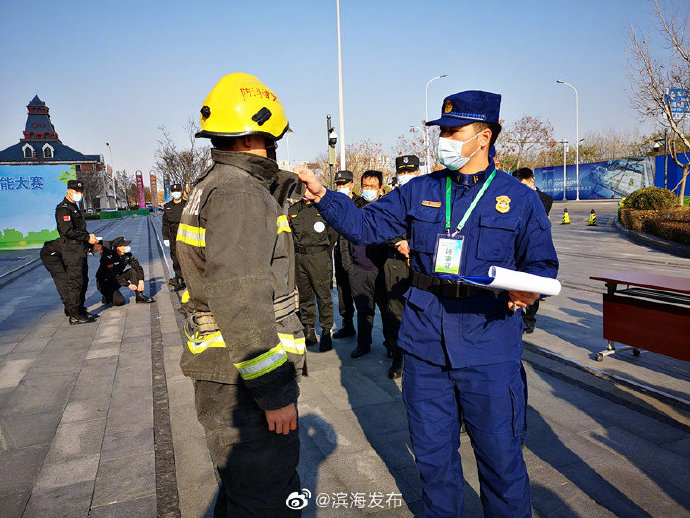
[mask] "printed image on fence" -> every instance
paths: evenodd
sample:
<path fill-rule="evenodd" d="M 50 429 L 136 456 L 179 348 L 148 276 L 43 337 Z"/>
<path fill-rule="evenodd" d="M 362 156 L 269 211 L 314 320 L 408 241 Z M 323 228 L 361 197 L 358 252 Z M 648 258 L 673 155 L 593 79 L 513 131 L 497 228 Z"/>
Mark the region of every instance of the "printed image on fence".
<path fill-rule="evenodd" d="M 642 157 L 638 158 L 630 158 L 584 164 L 579 164 L 579 199 L 608 199 L 624 197 L 641 188 L 654 185 L 655 174 L 654 157 Z M 535 168 L 535 182 L 537 187 L 544 192 L 551 195 L 555 200 L 563 200 L 564 167 Z M 566 191 L 566 199 L 573 201 L 576 197 L 576 167 L 573 163 L 565 167 Z"/>
<path fill-rule="evenodd" d="M 28 248 L 40 248 L 44 242 L 58 237 L 54 209 L 65 196 L 68 180 L 76 178 L 75 165 L 35 165 L 21 166 L 1 165 L 0 170 L 0 250 L 14 250 Z"/>

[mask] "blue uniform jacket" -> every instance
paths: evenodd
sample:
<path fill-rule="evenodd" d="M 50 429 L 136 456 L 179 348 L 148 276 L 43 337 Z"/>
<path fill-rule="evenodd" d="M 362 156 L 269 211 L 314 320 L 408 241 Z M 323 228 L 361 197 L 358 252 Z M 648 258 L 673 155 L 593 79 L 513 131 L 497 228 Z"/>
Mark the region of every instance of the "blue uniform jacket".
<path fill-rule="evenodd" d="M 406 302 L 397 344 L 407 352 L 434 364 L 456 368 L 518 360 L 522 352 L 522 321 L 520 313 L 508 310 L 508 292 L 462 299 L 441 297 L 412 286 L 406 294 Z M 491 265 L 553 278 L 557 276 L 558 260 L 552 241 L 550 221 L 536 192 L 499 170 L 463 228 L 464 244 L 462 276 L 486 276 Z M 409 236 L 411 269 L 433 276 L 433 257 L 438 234 L 445 234 L 445 200 L 446 176 L 458 174 L 448 169 L 415 178 L 363 209 L 357 209 L 349 197 L 329 190 L 317 205 L 321 215 L 339 233 L 356 244 L 371 244 L 380 243 L 405 233 Z M 463 194 L 463 186 L 453 180 L 452 185 L 451 231 L 454 231 L 483 183 L 479 180 Z M 482 173 L 487 177 L 495 167 L 491 158 L 489 168 Z"/>

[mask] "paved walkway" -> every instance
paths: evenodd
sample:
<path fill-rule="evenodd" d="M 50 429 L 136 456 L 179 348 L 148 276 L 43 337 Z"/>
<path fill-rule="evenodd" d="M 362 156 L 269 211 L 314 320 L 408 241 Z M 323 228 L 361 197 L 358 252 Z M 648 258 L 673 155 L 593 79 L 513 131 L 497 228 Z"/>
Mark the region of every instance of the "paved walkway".
<path fill-rule="evenodd" d="M 211 515 L 216 484 L 202 429 L 196 419 L 190 380 L 181 375 L 178 363 L 182 348 L 177 296 L 165 287 L 167 271 L 159 246 L 160 219 L 152 217 L 89 223 L 89 228 L 109 237 L 127 235 L 150 280 L 157 304 L 107 308 L 96 325 L 68 326 L 50 277 L 42 266 L 0 276 L 0 515 L 9 517 L 58 516 L 180 516 L 193 518 Z M 690 261 L 654 252 L 620 238 L 611 227 L 588 228 L 580 224 L 553 228 L 565 284 L 564 293 L 541 306 L 536 332 L 528 338 L 524 356 L 530 391 L 525 455 L 531 479 L 534 516 L 690 516 L 690 406 L 644 391 L 632 390 L 626 379 L 658 389 L 678 399 L 690 399 L 690 364 L 644 352 L 639 359 L 625 352 L 595 363 L 592 355 L 606 346 L 601 336 L 601 286 L 587 277 L 605 270 L 637 269 L 690 277 Z M 301 477 L 312 496 L 303 516 L 422 516 L 418 475 L 411 453 L 399 383 L 385 377 L 389 362 L 381 345 L 359 361 L 349 358 L 355 340 L 337 340 L 333 352 L 309 354 L 309 377 L 303 381 L 300 401 Z M 467 516 L 481 516 L 476 469 L 466 434 L 461 447 L 465 472 Z M 100 298 L 91 282 L 88 299 L 91 311 L 100 311 Z M 614 382 L 592 374 L 586 369 L 598 369 L 626 380 Z M 383 342 L 378 317 L 373 343 Z M 97 258 L 90 258 L 90 272 L 95 273 Z"/>

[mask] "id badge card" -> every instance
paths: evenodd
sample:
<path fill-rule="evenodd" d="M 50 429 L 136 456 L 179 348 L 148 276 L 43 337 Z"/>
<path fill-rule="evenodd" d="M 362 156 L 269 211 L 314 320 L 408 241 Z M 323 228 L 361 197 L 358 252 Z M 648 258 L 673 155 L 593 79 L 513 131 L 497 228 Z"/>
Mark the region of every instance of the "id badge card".
<path fill-rule="evenodd" d="M 461 271 L 462 261 L 462 254 L 464 242 L 464 236 L 460 235 L 452 237 L 445 234 L 439 234 L 437 237 L 434 258 L 434 272 L 448 275 L 459 276 Z"/>

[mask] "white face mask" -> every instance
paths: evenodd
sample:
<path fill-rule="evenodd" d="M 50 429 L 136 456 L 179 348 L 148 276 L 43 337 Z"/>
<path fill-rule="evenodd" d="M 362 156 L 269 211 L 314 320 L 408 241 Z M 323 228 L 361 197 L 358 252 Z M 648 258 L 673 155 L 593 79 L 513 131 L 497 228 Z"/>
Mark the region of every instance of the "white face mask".
<path fill-rule="evenodd" d="M 348 196 L 350 196 L 351 192 L 351 188 L 349 187 L 342 187 L 337 189 L 338 192 L 344 194 Z"/>
<path fill-rule="evenodd" d="M 74 203 L 79 203 L 82 199 L 82 194 L 80 193 L 76 193 L 76 192 L 72 194 L 72 199 Z"/>
<path fill-rule="evenodd" d="M 182 193 L 176 191 L 171 193 L 172 198 L 176 200 L 180 199 L 182 197 Z"/>
<path fill-rule="evenodd" d="M 125 245 L 125 253 L 130 253 L 131 251 L 131 246 L 127 245 L 126 247 Z"/>
<path fill-rule="evenodd" d="M 362 192 L 362 197 L 368 202 L 372 202 L 376 200 L 378 195 L 378 190 L 370 189 L 364 189 Z"/>
<path fill-rule="evenodd" d="M 406 174 L 404 175 L 400 175 L 397 177 L 399 186 L 402 186 L 409 182 L 411 179 L 415 177 L 413 174 Z"/>
<path fill-rule="evenodd" d="M 463 145 L 478 137 L 480 132 L 473 137 L 465 141 L 459 141 L 443 137 L 439 138 L 438 151 L 439 162 L 445 167 L 450 170 L 456 171 L 459 170 L 466 165 L 469 160 L 479 151 L 480 147 L 477 148 L 470 156 L 466 157 L 462 155 Z"/>

